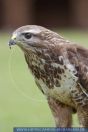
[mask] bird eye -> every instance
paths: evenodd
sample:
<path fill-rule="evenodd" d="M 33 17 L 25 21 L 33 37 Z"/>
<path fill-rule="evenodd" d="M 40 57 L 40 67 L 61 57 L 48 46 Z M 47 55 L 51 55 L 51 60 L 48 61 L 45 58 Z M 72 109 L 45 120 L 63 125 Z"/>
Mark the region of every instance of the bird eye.
<path fill-rule="evenodd" d="M 28 33 L 24 33 L 24 37 L 27 39 L 30 39 L 32 36 L 32 34 Z"/>

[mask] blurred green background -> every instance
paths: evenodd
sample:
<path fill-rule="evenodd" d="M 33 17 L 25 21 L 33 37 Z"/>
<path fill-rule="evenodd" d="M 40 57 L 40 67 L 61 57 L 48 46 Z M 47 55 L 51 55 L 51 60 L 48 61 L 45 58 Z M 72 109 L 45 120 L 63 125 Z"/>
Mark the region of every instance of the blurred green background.
<path fill-rule="evenodd" d="M 10 51 L 10 48 L 9 50 L 8 42 L 10 38 L 10 33 L 0 33 L 0 132 L 11 132 L 13 131 L 13 127 L 50 127 L 55 126 L 53 118 L 50 110 L 48 106 L 47 102 L 45 98 L 35 84 L 33 78 L 28 70 L 27 64 L 25 62 L 23 54 L 20 49 L 16 46 L 13 46 Z M 62 31 L 57 30 L 61 35 L 68 39 L 85 45 L 82 45 L 86 47 L 88 46 L 88 39 L 87 32 L 84 33 L 83 31 L 73 31 L 69 30 L 69 31 L 62 30 Z M 74 115 L 73 126 L 78 126 L 78 123 L 76 115 Z"/>
<path fill-rule="evenodd" d="M 54 121 L 52 115 L 45 98 L 34 83 L 34 80 L 28 69 L 27 65 L 25 62 L 23 54 L 20 49 L 16 46 L 13 46 L 11 50 L 9 49 L 8 42 L 10 38 L 12 32 L 17 28 L 24 25 L 34 24 L 43 26 L 56 31 L 66 38 L 73 41 L 81 44 L 86 47 L 88 47 L 88 0 L 53 0 L 55 1 L 47 0 L 0 0 L 0 132 L 11 132 L 13 131 L 13 127 L 51 127 L 55 126 Z M 73 115 L 73 126 L 77 127 L 78 123 L 76 115 Z"/>

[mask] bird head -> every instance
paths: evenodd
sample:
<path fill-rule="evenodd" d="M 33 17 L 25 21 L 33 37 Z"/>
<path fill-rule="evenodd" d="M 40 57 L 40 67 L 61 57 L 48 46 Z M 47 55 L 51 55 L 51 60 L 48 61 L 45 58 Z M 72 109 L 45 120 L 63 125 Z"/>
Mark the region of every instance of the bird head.
<path fill-rule="evenodd" d="M 58 39 L 62 39 L 63 38 L 56 33 L 43 27 L 34 25 L 26 25 L 28 26 L 23 26 L 19 28 L 15 31 L 13 33 L 11 38 L 9 42 L 9 46 L 11 47 L 13 45 L 18 45 L 21 49 L 25 50 L 29 50 L 30 52 L 30 50 L 35 52 L 35 50 L 40 49 L 49 49 L 49 45 L 52 49 L 54 47 L 56 42 L 57 42 Z"/>

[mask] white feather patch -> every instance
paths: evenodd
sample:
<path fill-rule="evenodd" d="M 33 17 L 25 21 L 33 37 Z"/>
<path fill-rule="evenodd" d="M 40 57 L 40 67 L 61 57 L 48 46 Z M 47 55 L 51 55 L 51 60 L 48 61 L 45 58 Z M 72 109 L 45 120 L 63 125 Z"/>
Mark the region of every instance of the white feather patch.
<path fill-rule="evenodd" d="M 26 30 L 25 33 L 28 32 L 35 34 L 38 34 L 42 31 L 39 29 L 29 29 L 31 30 Z"/>

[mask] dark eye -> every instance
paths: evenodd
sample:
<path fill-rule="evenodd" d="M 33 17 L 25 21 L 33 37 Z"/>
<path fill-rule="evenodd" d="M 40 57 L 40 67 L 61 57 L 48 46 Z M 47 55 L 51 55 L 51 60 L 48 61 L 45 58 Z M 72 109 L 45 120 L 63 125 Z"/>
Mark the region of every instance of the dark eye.
<path fill-rule="evenodd" d="M 24 37 L 27 39 L 30 39 L 32 36 L 32 34 L 28 33 L 24 33 Z"/>

